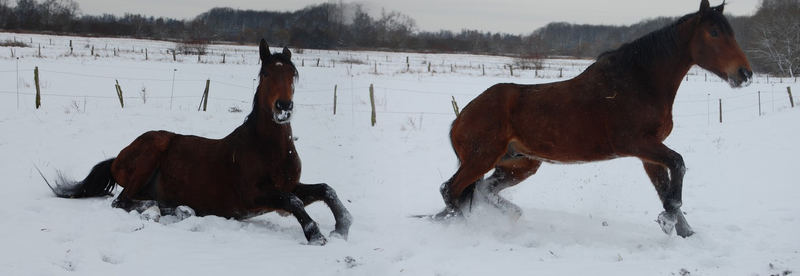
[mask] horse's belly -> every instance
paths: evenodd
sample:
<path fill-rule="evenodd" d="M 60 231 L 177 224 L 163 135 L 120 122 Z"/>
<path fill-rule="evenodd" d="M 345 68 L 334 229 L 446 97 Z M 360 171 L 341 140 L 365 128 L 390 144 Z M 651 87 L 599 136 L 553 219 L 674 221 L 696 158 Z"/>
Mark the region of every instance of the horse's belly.
<path fill-rule="evenodd" d="M 239 213 L 243 212 L 244 208 L 234 186 L 235 180 L 231 179 L 225 180 L 221 179 L 217 179 L 211 175 L 188 177 L 175 172 L 164 171 L 159 178 L 157 186 L 157 200 L 162 203 L 175 206 L 184 205 L 191 207 L 199 214 L 208 215 L 214 215 L 226 217 L 234 217 Z M 202 170 L 194 171 L 195 174 L 204 174 Z"/>
<path fill-rule="evenodd" d="M 512 142 L 511 148 L 534 159 L 550 163 L 579 163 L 612 159 L 617 157 L 610 143 L 602 137 L 598 137 L 574 134 L 575 135 L 532 135 L 528 137 L 519 137 Z"/>

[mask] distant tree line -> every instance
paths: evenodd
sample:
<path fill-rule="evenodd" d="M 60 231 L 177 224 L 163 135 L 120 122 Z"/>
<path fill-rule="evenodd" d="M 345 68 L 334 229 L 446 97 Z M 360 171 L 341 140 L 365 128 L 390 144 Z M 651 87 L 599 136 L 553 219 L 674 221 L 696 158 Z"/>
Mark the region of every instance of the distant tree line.
<path fill-rule="evenodd" d="M 186 41 L 225 41 L 243 43 L 251 43 L 262 37 L 268 38 L 273 45 L 287 45 L 292 47 L 326 49 L 375 49 L 432 52 L 459 52 L 527 57 L 561 56 L 592 57 L 673 22 L 677 17 L 665 17 L 645 20 L 632 25 L 621 26 L 551 23 L 526 35 L 485 32 L 472 30 L 427 32 L 417 30 L 415 21 L 409 16 L 396 12 L 381 11 L 380 15 L 372 16 L 360 4 L 330 3 L 314 5 L 292 12 L 276 12 L 214 8 L 190 20 L 179 20 L 130 14 L 122 16 L 106 15 L 99 16 L 81 15 L 77 4 L 72 0 L 18 0 L 12 7 L 7 0 L 0 0 L 0 29 L 11 31 L 27 31 L 67 33 L 103 36 L 119 36 Z M 800 0 L 763 0 L 754 16 L 728 17 L 737 35 L 737 40 L 750 57 L 757 71 L 793 77 L 800 69 Z"/>

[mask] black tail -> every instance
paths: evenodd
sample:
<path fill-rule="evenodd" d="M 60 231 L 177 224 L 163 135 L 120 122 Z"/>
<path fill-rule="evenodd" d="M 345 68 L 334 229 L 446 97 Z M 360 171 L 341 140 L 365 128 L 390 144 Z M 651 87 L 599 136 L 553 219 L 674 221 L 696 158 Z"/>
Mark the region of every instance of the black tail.
<path fill-rule="evenodd" d="M 110 195 L 117 184 L 111 173 L 111 165 L 115 159 L 113 158 L 101 162 L 94 166 L 87 177 L 83 180 L 79 182 L 68 180 L 59 173 L 58 179 L 55 182 L 55 186 L 50 185 L 45 177 L 46 183 L 57 197 L 66 198 L 76 198 L 97 197 Z M 40 175 L 45 176 L 39 171 Z"/>

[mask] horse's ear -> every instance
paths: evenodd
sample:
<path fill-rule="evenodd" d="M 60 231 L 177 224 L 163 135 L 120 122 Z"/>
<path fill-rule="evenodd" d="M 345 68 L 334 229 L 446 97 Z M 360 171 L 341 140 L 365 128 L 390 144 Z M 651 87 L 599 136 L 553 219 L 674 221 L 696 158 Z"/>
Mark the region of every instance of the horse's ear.
<path fill-rule="evenodd" d="M 265 39 L 262 39 L 260 42 L 259 47 L 259 51 L 260 57 L 262 61 L 266 61 L 270 55 L 269 48 Z"/>
<path fill-rule="evenodd" d="M 286 47 L 284 47 L 282 52 L 287 58 L 291 59 L 291 51 Z"/>
<path fill-rule="evenodd" d="M 700 10 L 701 12 L 706 11 L 710 9 L 710 4 L 708 0 L 703 0 L 701 1 Z"/>

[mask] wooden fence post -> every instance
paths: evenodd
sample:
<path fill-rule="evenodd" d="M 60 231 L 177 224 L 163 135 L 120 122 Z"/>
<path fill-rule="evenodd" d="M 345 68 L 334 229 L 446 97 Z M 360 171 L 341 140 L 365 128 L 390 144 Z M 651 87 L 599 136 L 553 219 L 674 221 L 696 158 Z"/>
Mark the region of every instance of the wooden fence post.
<path fill-rule="evenodd" d="M 794 108 L 794 103 L 791 90 L 791 87 L 787 86 L 787 90 L 789 97 L 790 103 L 792 108 Z"/>
<path fill-rule="evenodd" d="M 513 76 L 513 65 L 509 65 L 510 75 Z"/>
<path fill-rule="evenodd" d="M 69 42 L 70 51 L 70 55 L 73 55 L 73 44 L 71 39 Z"/>
<path fill-rule="evenodd" d="M 144 50 L 145 56 L 145 60 L 148 60 L 149 58 L 148 54 L 148 50 L 146 47 Z"/>
<path fill-rule="evenodd" d="M 485 76 L 486 75 L 485 72 L 485 68 L 484 64 L 481 65 L 482 71 L 482 75 Z"/>
<path fill-rule="evenodd" d="M 41 105 L 41 98 L 39 80 L 38 66 L 36 66 L 34 70 L 34 78 L 36 91 L 35 102 L 35 108 L 38 109 Z"/>
<path fill-rule="evenodd" d="M 207 109 L 207 103 L 209 98 L 210 86 L 210 79 L 207 79 L 204 94 L 204 98 L 203 111 L 206 111 Z"/>
<path fill-rule="evenodd" d="M 205 88 L 203 94 L 201 98 L 201 104 L 202 105 L 198 106 L 198 111 L 200 111 L 201 107 L 204 112 L 207 110 L 207 106 L 209 91 L 210 83 L 210 79 L 207 79 Z"/>
<path fill-rule="evenodd" d="M 94 51 L 95 53 L 95 49 L 93 45 L 91 48 L 91 56 L 95 56 Z"/>
<path fill-rule="evenodd" d="M 761 91 L 758 91 L 758 115 L 760 116 L 762 115 L 761 102 Z"/>
<path fill-rule="evenodd" d="M 39 44 L 38 47 L 38 57 L 40 58 L 42 57 L 41 50 L 41 44 Z"/>
<path fill-rule="evenodd" d="M 375 105 L 374 92 L 374 88 L 373 84 L 370 84 L 370 88 L 369 89 L 370 94 L 371 110 L 372 108 L 371 115 L 371 125 L 374 127 L 376 123 L 376 114 Z"/>
<path fill-rule="evenodd" d="M 722 101 L 720 97 L 719 102 L 719 122 L 721 123 L 723 122 L 722 111 Z"/>
<path fill-rule="evenodd" d="M 335 116 L 337 109 L 337 95 L 338 85 L 335 85 L 334 89 L 333 102 L 333 113 Z"/>
<path fill-rule="evenodd" d="M 176 58 L 176 50 L 173 49 L 172 52 L 173 60 L 174 62 L 177 61 Z"/>
<path fill-rule="evenodd" d="M 115 80 L 116 84 L 115 85 L 116 91 L 120 102 L 121 108 L 124 108 L 123 93 L 121 87 L 118 82 L 118 80 Z"/>
<path fill-rule="evenodd" d="M 452 100 L 451 104 L 452 104 L 453 109 L 456 116 L 457 118 L 459 114 L 459 108 L 457 103 L 454 97 L 455 96 L 451 96 Z"/>
<path fill-rule="evenodd" d="M 431 64 L 432 63 L 428 62 L 427 67 L 427 71 L 430 72 L 431 72 Z"/>
<path fill-rule="evenodd" d="M 226 62 L 226 54 L 223 54 L 222 57 L 222 64 L 225 64 Z"/>
<path fill-rule="evenodd" d="M 320 58 L 317 58 L 316 65 L 316 67 L 319 67 L 320 63 Z"/>

